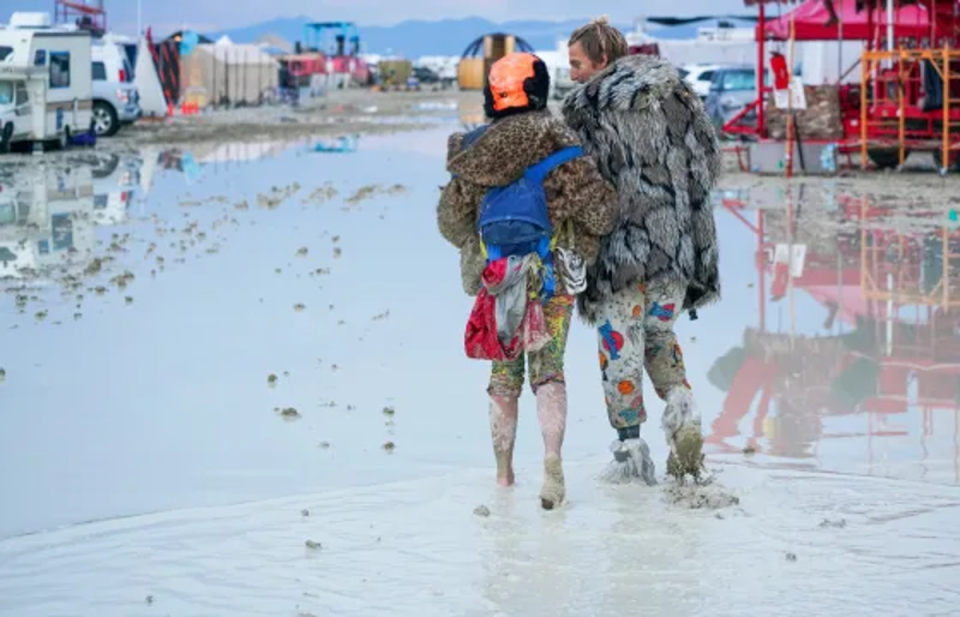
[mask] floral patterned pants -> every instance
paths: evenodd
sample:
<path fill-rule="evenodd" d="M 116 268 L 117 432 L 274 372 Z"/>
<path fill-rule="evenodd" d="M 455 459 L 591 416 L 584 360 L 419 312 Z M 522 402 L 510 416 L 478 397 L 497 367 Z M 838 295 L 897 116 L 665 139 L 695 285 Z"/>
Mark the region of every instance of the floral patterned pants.
<path fill-rule="evenodd" d="M 665 400 L 670 391 L 678 385 L 689 389 L 681 349 L 672 329 L 681 311 L 686 289 L 684 285 L 675 283 L 654 283 L 627 288 L 614 295 L 602 309 L 599 329 L 599 357 L 609 422 L 614 429 L 637 428 L 647 420 L 642 389 L 642 371 L 646 370 L 659 397 Z"/>
<path fill-rule="evenodd" d="M 511 361 L 504 362 L 494 361 L 488 391 L 489 395 L 511 398 L 518 398 L 522 392 L 525 374 L 524 355 L 528 365 L 531 390 L 535 393 L 540 386 L 549 383 L 565 383 L 564 372 L 564 356 L 568 332 L 574 305 L 574 296 L 558 295 L 550 299 L 544 307 L 544 314 L 551 340 L 546 346 L 535 352 L 522 355 Z"/>

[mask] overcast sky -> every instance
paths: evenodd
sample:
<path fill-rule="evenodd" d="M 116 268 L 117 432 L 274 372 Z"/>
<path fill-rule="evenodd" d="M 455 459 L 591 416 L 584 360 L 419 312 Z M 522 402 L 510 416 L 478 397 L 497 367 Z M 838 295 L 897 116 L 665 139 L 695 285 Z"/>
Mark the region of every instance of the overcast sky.
<path fill-rule="evenodd" d="M 269 0 L 265 1 L 221 0 L 141 0 L 144 26 L 152 25 L 157 33 L 165 33 L 186 26 L 202 31 L 235 28 L 278 17 L 307 16 L 325 21 L 351 20 L 361 25 L 388 25 L 407 19 L 436 19 L 480 16 L 496 21 L 515 19 L 540 19 L 557 20 L 608 14 L 614 21 L 631 23 L 641 12 L 647 16 L 682 16 L 723 13 L 748 14 L 753 11 L 744 8 L 742 0 L 606 0 L 599 2 L 584 0 Z M 105 0 L 110 28 L 131 34 L 136 31 L 137 0 Z M 0 21 L 7 22 L 12 6 L 19 10 L 52 11 L 54 0 L 3 0 L 0 4 Z"/>

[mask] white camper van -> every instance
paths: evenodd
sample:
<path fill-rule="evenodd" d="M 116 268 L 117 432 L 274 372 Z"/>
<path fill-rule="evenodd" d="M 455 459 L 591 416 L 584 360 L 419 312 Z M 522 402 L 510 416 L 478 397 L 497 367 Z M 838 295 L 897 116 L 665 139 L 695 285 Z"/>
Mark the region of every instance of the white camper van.
<path fill-rule="evenodd" d="M 5 151 L 11 143 L 26 141 L 65 146 L 71 134 L 85 133 L 90 129 L 92 109 L 91 44 L 89 32 L 72 27 L 51 25 L 49 13 L 14 13 L 9 25 L 0 27 L 0 152 Z"/>

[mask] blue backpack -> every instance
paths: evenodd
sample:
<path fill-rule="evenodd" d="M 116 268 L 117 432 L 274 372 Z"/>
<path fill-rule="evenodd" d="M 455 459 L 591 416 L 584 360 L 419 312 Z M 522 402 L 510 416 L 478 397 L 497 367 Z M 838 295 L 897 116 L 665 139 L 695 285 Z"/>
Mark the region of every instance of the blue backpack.
<path fill-rule="evenodd" d="M 556 287 L 552 255 L 556 242 L 549 217 L 543 181 L 553 169 L 584 154 L 580 146 L 569 146 L 561 149 L 526 169 L 522 177 L 508 185 L 489 189 L 481 202 L 478 226 L 481 248 L 488 263 L 500 258 L 537 253 L 544 267 L 542 298 L 544 302 L 554 295 Z M 465 135 L 462 148 L 467 148 L 483 135 L 489 125 L 485 125 Z"/>

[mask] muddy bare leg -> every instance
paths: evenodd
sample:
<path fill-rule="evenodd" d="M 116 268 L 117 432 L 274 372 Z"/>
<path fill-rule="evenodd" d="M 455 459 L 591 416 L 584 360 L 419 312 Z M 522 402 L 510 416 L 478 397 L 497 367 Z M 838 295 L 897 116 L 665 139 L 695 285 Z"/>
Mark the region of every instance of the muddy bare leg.
<path fill-rule="evenodd" d="M 536 395 L 538 419 L 544 443 L 544 478 L 540 496 L 543 509 L 552 509 L 561 505 L 565 498 L 565 486 L 562 465 L 562 449 L 565 433 L 567 414 L 567 395 L 565 383 L 563 360 L 574 300 L 571 296 L 558 296 L 551 299 L 544 307 L 544 314 L 551 340 L 545 347 L 529 355 L 531 386 Z"/>
<path fill-rule="evenodd" d="M 565 486 L 563 473 L 561 452 L 565 432 L 567 412 L 567 397 L 564 383 L 549 383 L 539 387 L 537 394 L 537 412 L 545 449 L 544 466 L 544 480 L 540 495 L 542 508 L 552 509 L 563 502 L 565 495 Z"/>
<path fill-rule="evenodd" d="M 497 483 L 504 487 L 512 486 L 515 479 L 512 465 L 518 418 L 518 399 L 514 397 L 491 396 L 490 407 L 490 423 L 493 446 L 497 468 Z"/>
<path fill-rule="evenodd" d="M 493 362 L 488 392 L 490 399 L 490 427 L 497 468 L 497 483 L 505 487 L 514 485 L 514 474 L 512 465 L 518 418 L 518 403 L 524 380 L 524 362 L 525 358 L 522 356 L 507 362 Z"/>

